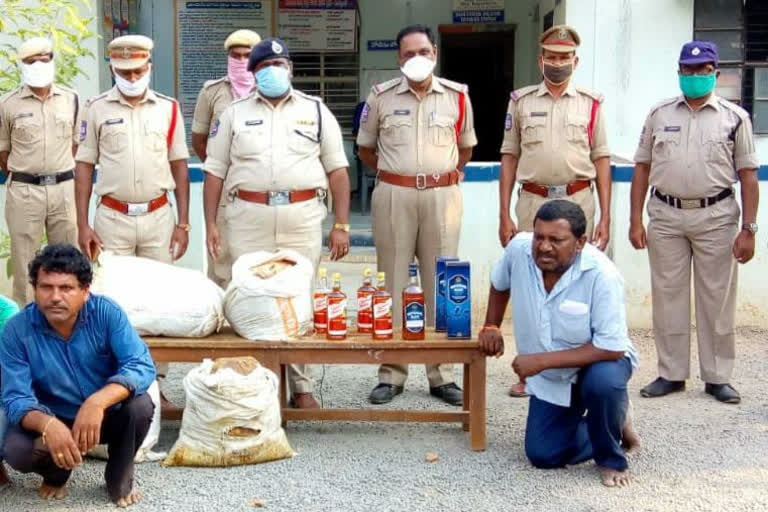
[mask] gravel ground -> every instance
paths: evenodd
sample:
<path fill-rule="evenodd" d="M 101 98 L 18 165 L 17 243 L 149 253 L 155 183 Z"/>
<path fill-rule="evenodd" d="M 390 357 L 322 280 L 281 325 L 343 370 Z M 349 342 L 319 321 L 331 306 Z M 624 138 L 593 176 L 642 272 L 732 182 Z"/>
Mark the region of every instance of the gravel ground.
<path fill-rule="evenodd" d="M 600 484 L 592 462 L 561 470 L 538 470 L 531 467 L 522 453 L 527 400 L 507 398 L 506 387 L 513 382 L 510 366 L 512 354 L 490 361 L 488 381 L 488 451 L 476 454 L 468 449 L 467 438 L 458 425 L 339 423 L 304 422 L 289 424 L 288 436 L 298 455 L 292 459 L 261 465 L 219 469 L 165 468 L 154 462 L 137 466 L 137 480 L 145 498 L 134 510 L 202 511 L 255 510 L 247 502 L 258 498 L 268 510 L 337 511 L 467 510 L 662 511 L 691 510 L 711 511 L 768 511 L 768 400 L 764 394 L 768 364 L 765 331 L 742 329 L 738 333 L 739 359 L 734 383 L 744 396 L 741 406 L 722 405 L 705 394 L 696 369 L 686 392 L 660 399 L 640 399 L 638 389 L 655 377 L 655 353 L 649 331 L 633 331 L 634 340 L 643 357 L 642 367 L 630 383 L 638 430 L 644 440 L 643 450 L 630 461 L 635 482 L 627 489 L 607 489 Z M 115 508 L 106 504 L 102 462 L 91 461 L 71 479 L 71 496 L 63 502 L 41 503 L 34 494 L 40 478 L 12 473 L 13 486 L 0 494 L 0 511 L 95 511 Z M 377 377 L 372 366 L 326 366 L 322 396 L 327 406 L 349 407 L 362 406 Z M 428 393 L 423 367 L 414 367 L 404 394 L 397 397 L 393 405 L 406 408 L 441 407 Z M 179 378 L 191 365 L 172 365 L 169 397 L 178 402 L 184 400 Z M 178 433 L 180 422 L 165 422 L 159 448 L 169 450 Z M 425 463 L 426 452 L 440 454 L 437 463 Z M 318 380 L 323 368 L 315 369 Z"/>

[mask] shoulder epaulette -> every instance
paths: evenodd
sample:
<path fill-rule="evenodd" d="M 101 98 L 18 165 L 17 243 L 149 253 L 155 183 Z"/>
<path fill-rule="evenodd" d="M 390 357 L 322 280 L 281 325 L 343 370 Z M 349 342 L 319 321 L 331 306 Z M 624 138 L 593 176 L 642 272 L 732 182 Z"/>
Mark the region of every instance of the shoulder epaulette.
<path fill-rule="evenodd" d="M 255 91 L 250 94 L 246 96 L 234 100 L 226 107 L 229 108 L 234 104 L 238 104 L 247 100 L 251 99 L 255 93 Z"/>
<path fill-rule="evenodd" d="M 158 97 L 166 100 L 172 103 L 178 103 L 178 101 L 176 99 L 166 95 L 160 93 L 156 91 L 154 91 L 156 96 L 158 96 Z"/>
<path fill-rule="evenodd" d="M 401 78 L 395 78 L 388 81 L 378 84 L 374 85 L 371 89 L 374 94 L 378 95 L 396 86 L 401 82 Z"/>
<path fill-rule="evenodd" d="M 20 86 L 15 89 L 8 92 L 2 95 L 0 95 L 0 104 L 4 103 L 9 99 L 20 92 L 24 86 Z"/>
<path fill-rule="evenodd" d="M 667 98 L 657 103 L 651 108 L 650 113 L 651 114 L 655 113 L 658 110 L 663 107 L 676 102 L 681 98 L 678 96 L 675 97 Z"/>
<path fill-rule="evenodd" d="M 516 90 L 515 90 L 510 93 L 510 97 L 513 101 L 517 102 L 521 98 L 539 89 L 539 85 L 531 85 L 533 86 L 529 86 Z"/>
<path fill-rule="evenodd" d="M 322 103 L 322 99 L 320 97 L 316 96 L 310 95 L 302 91 L 294 89 L 294 92 L 301 97 L 313 101 L 317 102 Z"/>
<path fill-rule="evenodd" d="M 110 92 L 105 92 L 99 95 L 88 99 L 86 103 L 87 106 L 90 106 L 94 103 L 98 101 L 107 97 L 109 93 Z"/>
<path fill-rule="evenodd" d="M 724 98 L 717 96 L 717 100 L 719 104 L 737 114 L 742 120 L 747 119 L 750 117 L 747 111 L 740 106 Z"/>
<path fill-rule="evenodd" d="M 221 83 L 225 81 L 227 77 L 221 77 L 219 78 L 206 81 L 203 86 L 203 89 L 206 89 L 214 85 Z"/>
<path fill-rule="evenodd" d="M 465 84 L 457 82 L 440 77 L 438 77 L 438 81 L 443 85 L 448 88 L 457 92 L 461 92 L 466 93 L 468 92 L 468 86 Z"/>
<path fill-rule="evenodd" d="M 594 100 L 601 102 L 605 99 L 603 94 L 593 90 L 577 86 L 576 88 L 577 92 L 588 96 Z"/>

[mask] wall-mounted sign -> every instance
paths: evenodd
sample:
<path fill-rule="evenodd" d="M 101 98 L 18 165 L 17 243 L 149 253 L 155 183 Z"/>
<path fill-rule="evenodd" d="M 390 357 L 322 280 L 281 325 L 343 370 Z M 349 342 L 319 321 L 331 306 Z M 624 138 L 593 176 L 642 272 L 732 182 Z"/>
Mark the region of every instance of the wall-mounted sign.
<path fill-rule="evenodd" d="M 357 47 L 357 0 L 279 0 L 278 23 L 277 32 L 279 37 L 284 40 L 291 52 L 310 51 L 355 51 Z"/>
<path fill-rule="evenodd" d="M 504 22 L 505 16 L 505 11 L 504 0 L 453 0 L 453 23 L 469 23 L 476 24 L 483 23 Z"/>
<path fill-rule="evenodd" d="M 368 51 L 386 51 L 397 50 L 398 46 L 396 40 L 367 40 L 367 47 Z"/>
<path fill-rule="evenodd" d="M 177 0 L 176 7 L 177 35 L 176 77 L 177 81 L 177 98 L 181 104 L 188 137 L 191 137 L 191 124 L 197 97 L 205 81 L 221 77 L 227 74 L 227 56 L 223 45 L 228 35 L 238 29 L 249 29 L 257 32 L 262 38 L 271 37 L 271 1 L 240 0 L 236 1 L 213 0 L 203 1 Z"/>

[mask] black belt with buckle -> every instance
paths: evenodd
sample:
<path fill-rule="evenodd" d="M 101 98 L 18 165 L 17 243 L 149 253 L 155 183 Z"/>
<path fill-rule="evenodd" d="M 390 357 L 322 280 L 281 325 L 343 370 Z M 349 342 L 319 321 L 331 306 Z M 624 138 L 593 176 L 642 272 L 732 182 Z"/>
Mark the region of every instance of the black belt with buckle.
<path fill-rule="evenodd" d="M 69 170 L 61 173 L 46 175 L 36 175 L 12 172 L 11 175 L 11 180 L 26 184 L 43 185 L 53 185 L 70 180 L 74 178 L 74 170 Z"/>
<path fill-rule="evenodd" d="M 695 199 L 683 199 L 661 193 L 655 187 L 651 190 L 653 195 L 670 206 L 680 209 L 690 209 L 705 208 L 731 196 L 733 193 L 733 189 L 724 189 L 719 194 L 707 198 Z"/>

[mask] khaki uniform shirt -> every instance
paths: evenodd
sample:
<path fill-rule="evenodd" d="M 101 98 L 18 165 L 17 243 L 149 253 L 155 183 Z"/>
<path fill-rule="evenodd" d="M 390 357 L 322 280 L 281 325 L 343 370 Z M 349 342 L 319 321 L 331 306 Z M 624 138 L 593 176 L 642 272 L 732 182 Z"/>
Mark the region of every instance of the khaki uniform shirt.
<path fill-rule="evenodd" d="M 207 158 L 204 164 L 205 171 L 224 180 L 225 193 L 235 189 L 258 191 L 297 190 L 328 187 L 327 173 L 340 168 L 348 167 L 340 126 L 330 110 L 317 98 L 292 89 L 288 96 L 275 107 L 257 92 L 231 103 L 211 130 L 208 142 Z"/>
<path fill-rule="evenodd" d="M 114 87 L 107 92 L 88 101 L 84 115 L 76 160 L 98 165 L 98 175 L 94 190 L 98 196 L 109 195 L 124 202 L 147 202 L 175 188 L 175 182 L 171 173 L 169 162 L 189 158 L 183 119 L 177 101 L 148 89 L 143 99 L 134 107 L 123 98 L 118 89 Z M 177 119 L 171 146 L 167 144 L 173 109 L 177 109 Z"/>
<path fill-rule="evenodd" d="M 3 96 L 0 100 L 0 151 L 9 151 L 8 166 L 11 172 L 31 174 L 48 175 L 74 169 L 74 162 L 72 151 L 73 144 L 78 144 L 77 128 L 80 114 L 79 99 L 76 93 L 70 89 L 54 84 L 48 97 L 43 102 L 25 85 Z"/>
<path fill-rule="evenodd" d="M 466 85 L 434 76 L 430 87 L 422 101 L 411 89 L 405 76 L 373 86 L 361 115 L 357 144 L 362 147 L 377 149 L 379 169 L 402 175 L 414 175 L 422 173 L 445 173 L 456 169 L 458 162 L 458 149 L 472 147 L 478 144 L 474 129 L 473 112 Z M 457 142 L 456 125 L 459 119 L 459 93 L 465 94 L 465 110 L 464 117 Z"/>
<path fill-rule="evenodd" d="M 197 101 L 192 122 L 191 129 L 192 133 L 205 134 L 209 134 L 211 128 L 216 122 L 226 108 L 234 99 L 229 78 L 225 76 L 216 80 L 211 80 L 206 82 L 200 92 Z"/>
<path fill-rule="evenodd" d="M 543 82 L 537 86 L 530 86 L 511 93 L 505 124 L 504 137 L 500 152 L 518 157 L 516 180 L 521 183 L 529 182 L 544 185 L 563 185 L 578 180 L 593 180 L 596 176 L 596 169 L 593 163 L 597 159 L 610 156 L 608 145 L 602 105 L 602 95 L 569 84 L 559 99 L 555 100 Z M 594 101 L 599 103 L 593 130 L 593 141 L 590 147 L 588 131 Z"/>
<path fill-rule="evenodd" d="M 650 163 L 649 184 L 665 194 L 684 199 L 697 199 L 715 196 L 724 189 L 731 187 L 738 180 L 737 171 L 741 169 L 753 169 L 759 166 L 749 114 L 739 106 L 713 94 L 708 101 L 694 112 L 682 96 L 665 100 L 652 108 L 645 122 L 635 157 L 635 162 Z"/>

